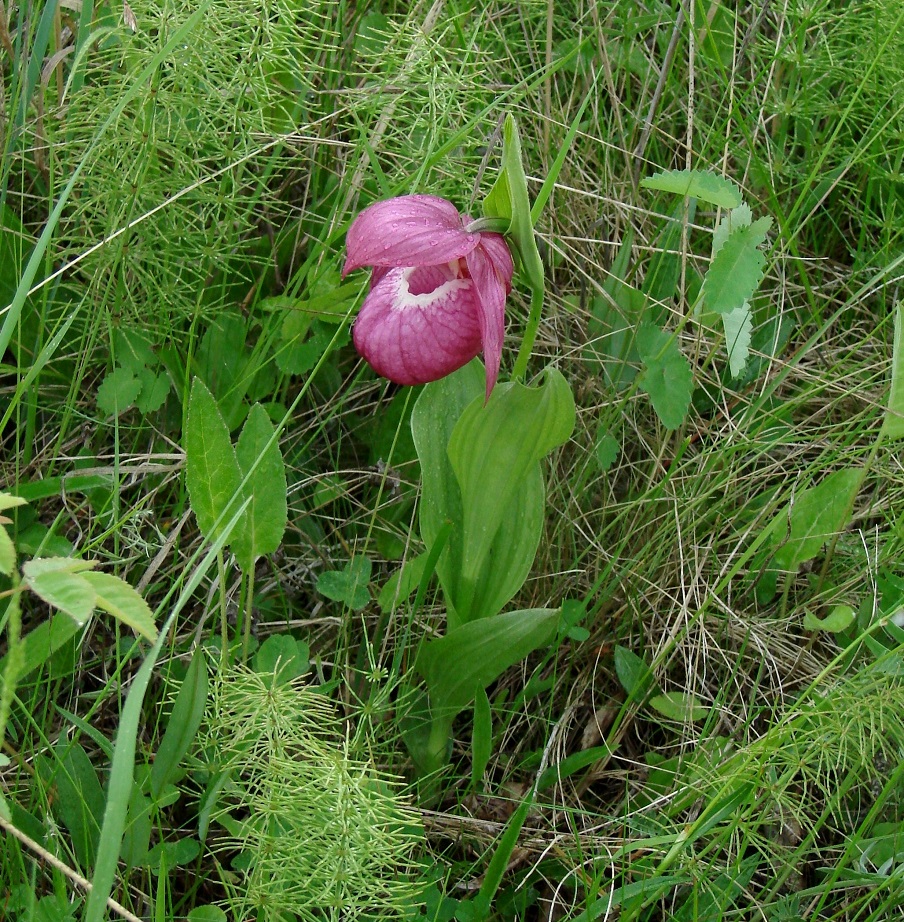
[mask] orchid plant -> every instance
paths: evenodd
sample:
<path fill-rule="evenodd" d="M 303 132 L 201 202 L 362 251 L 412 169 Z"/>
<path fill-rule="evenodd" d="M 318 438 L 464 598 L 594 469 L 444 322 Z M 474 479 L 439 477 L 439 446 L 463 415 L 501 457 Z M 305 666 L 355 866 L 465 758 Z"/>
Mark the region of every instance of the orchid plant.
<path fill-rule="evenodd" d="M 407 195 L 370 205 L 351 223 L 343 275 L 367 265 L 373 269 L 369 289 L 354 325 L 353 338 L 358 351 L 378 374 L 403 385 L 426 384 L 411 415 L 413 435 L 422 470 L 420 530 L 426 552 L 408 564 L 423 571 L 422 587 L 436 571 L 446 602 L 447 633 L 421 645 L 413 668 L 425 681 L 408 721 L 405 740 L 421 773 L 432 773 L 447 763 L 453 719 L 473 701 L 488 711 L 485 689 L 508 667 L 554 640 L 562 612 L 557 607 L 501 612 L 525 582 L 536 553 L 544 522 L 545 488 L 541 459 L 571 436 L 576 412 L 570 386 L 556 369 L 547 367 L 536 387 L 521 384 L 540 318 L 545 277 L 532 229 L 543 203 L 532 214 L 515 121 L 506 117 L 501 172 L 484 203 L 484 216 L 474 221 L 450 202 L 430 195 Z M 530 315 L 512 381 L 499 384 L 506 302 L 515 269 L 513 250 L 532 293 Z"/>

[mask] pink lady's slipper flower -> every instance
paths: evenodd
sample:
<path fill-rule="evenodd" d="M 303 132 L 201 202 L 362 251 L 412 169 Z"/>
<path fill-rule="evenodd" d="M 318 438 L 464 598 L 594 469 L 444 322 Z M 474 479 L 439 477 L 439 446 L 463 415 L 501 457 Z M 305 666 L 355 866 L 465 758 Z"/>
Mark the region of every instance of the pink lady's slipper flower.
<path fill-rule="evenodd" d="M 374 266 L 370 288 L 354 324 L 353 337 L 357 350 L 378 374 L 402 385 L 423 384 L 447 376 L 483 351 L 486 367 L 486 393 L 488 398 L 500 370 L 506 296 L 511 289 L 514 261 L 501 234 L 465 230 L 469 221 L 450 202 L 434 196 L 417 194 L 398 197 L 369 206 L 353 221 L 347 236 L 347 256 L 342 275 L 364 266 Z"/>

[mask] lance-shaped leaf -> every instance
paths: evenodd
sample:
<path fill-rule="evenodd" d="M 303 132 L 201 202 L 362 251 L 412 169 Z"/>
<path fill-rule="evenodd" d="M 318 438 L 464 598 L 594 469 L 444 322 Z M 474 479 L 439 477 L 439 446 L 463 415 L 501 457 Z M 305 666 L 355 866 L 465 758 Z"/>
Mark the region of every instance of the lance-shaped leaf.
<path fill-rule="evenodd" d="M 231 517 L 223 513 L 238 497 L 242 477 L 226 424 L 211 393 L 200 379 L 193 381 L 184 436 L 184 446 L 186 457 L 186 481 L 190 502 L 202 534 L 212 543 Z M 231 512 L 235 512 L 238 507 L 233 505 Z"/>
<path fill-rule="evenodd" d="M 236 446 L 236 458 L 244 481 L 243 497 L 249 499 L 249 504 L 234 533 L 232 548 L 239 566 L 245 574 L 250 571 L 258 557 L 276 551 L 282 540 L 287 522 L 287 483 L 284 463 L 275 434 L 275 429 L 262 405 L 256 403 L 249 412 Z"/>

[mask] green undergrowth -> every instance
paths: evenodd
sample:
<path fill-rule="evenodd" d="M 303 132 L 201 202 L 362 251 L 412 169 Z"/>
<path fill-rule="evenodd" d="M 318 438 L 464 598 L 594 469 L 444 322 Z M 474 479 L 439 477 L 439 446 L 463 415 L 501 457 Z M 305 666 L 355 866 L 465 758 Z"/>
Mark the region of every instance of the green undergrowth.
<path fill-rule="evenodd" d="M 0 917 L 18 920 L 100 920 L 102 897 L 89 904 L 85 881 L 141 919 L 404 919 L 888 920 L 904 900 L 902 533 L 900 272 L 902 13 L 891 0 L 871 0 L 858 15 L 833 2 L 738 10 L 729 3 L 329 3 L 131 2 L 122 4 L 0 9 L 0 249 L 0 482 L 2 619 Z M 498 173 L 505 113 L 517 118 L 532 197 L 575 131 L 538 230 L 547 294 L 526 381 L 552 364 L 576 398 L 575 431 L 544 460 L 545 509 L 537 558 L 506 612 L 562 611 L 555 631 L 458 712 L 431 776 L 419 778 L 411 753 L 428 649 L 446 632 L 448 611 L 418 519 L 424 477 L 411 425 L 420 391 L 379 380 L 354 353 L 349 326 L 368 286 L 362 273 L 340 278 L 347 224 L 369 202 L 415 191 L 445 196 L 475 218 Z M 502 381 L 512 370 L 531 305 L 525 275 L 517 272 L 507 308 Z M 148 604 L 156 629 L 133 600 L 90 574 L 115 575 Z M 83 613 L 80 594 L 93 585 L 103 602 Z M 34 559 L 62 558 L 49 576 Z M 122 847 L 104 843 L 119 820 Z"/>

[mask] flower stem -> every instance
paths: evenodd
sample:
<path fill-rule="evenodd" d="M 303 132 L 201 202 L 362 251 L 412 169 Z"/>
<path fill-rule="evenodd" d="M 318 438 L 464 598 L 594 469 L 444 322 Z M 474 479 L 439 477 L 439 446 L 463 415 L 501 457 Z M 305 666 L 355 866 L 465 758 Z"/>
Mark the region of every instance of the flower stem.
<path fill-rule="evenodd" d="M 532 291 L 530 311 L 521 346 L 515 364 L 512 376 L 512 380 L 523 380 L 526 371 L 527 364 L 531 354 L 538 330 L 541 317 L 544 291 L 543 286 L 535 286 Z"/>

